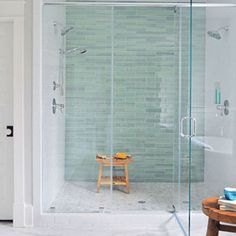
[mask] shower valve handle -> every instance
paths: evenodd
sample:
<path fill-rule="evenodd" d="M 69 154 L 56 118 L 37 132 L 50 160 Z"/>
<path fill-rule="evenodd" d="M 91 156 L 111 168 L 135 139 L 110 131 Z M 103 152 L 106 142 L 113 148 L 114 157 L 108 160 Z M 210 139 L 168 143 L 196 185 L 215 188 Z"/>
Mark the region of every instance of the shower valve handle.
<path fill-rule="evenodd" d="M 53 98 L 52 107 L 53 114 L 55 114 L 57 109 L 58 109 L 62 112 L 60 113 L 63 113 L 64 105 L 65 104 L 59 104 L 57 103 L 55 98 Z"/>

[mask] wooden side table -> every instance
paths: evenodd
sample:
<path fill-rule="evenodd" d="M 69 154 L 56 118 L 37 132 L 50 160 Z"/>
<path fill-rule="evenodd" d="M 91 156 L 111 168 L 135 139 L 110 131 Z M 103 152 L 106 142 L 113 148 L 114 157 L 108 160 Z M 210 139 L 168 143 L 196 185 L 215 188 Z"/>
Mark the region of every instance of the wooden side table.
<path fill-rule="evenodd" d="M 111 162 L 111 158 L 103 159 L 96 157 L 96 161 L 98 162 L 99 166 L 99 171 L 97 185 L 97 192 L 101 191 L 100 190 L 101 185 L 111 185 L 111 178 L 108 176 L 103 176 L 103 167 L 112 167 L 120 167 L 124 169 L 124 175 L 122 176 L 113 176 L 112 181 L 112 185 L 115 186 L 122 186 L 126 187 L 126 193 L 129 193 L 130 189 L 129 185 L 129 181 L 128 166 L 132 161 L 133 163 L 133 158 L 131 157 L 124 159 L 118 159 L 113 157 Z"/>
<path fill-rule="evenodd" d="M 219 198 L 215 197 L 211 197 L 213 198 L 208 198 L 202 201 L 202 209 L 203 213 L 209 217 L 208 220 L 208 226 L 206 236 L 217 236 L 219 235 L 219 231 L 222 231 L 236 233 L 236 226 L 226 225 L 219 223 L 221 222 L 229 224 L 236 224 L 236 212 L 224 211 L 219 209 L 218 202 Z"/>

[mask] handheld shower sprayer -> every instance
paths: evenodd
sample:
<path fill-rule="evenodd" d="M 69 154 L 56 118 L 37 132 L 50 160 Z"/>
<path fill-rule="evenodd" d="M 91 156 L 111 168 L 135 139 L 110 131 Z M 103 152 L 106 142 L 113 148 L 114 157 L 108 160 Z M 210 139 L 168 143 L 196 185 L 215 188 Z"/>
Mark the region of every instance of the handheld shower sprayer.
<path fill-rule="evenodd" d="M 73 26 L 69 26 L 67 27 L 63 27 L 61 30 L 61 36 L 64 36 L 69 32 L 75 28 Z"/>
<path fill-rule="evenodd" d="M 62 49 L 59 49 L 59 53 L 62 55 L 71 55 L 78 51 L 80 55 L 81 54 L 85 54 L 87 51 L 87 49 L 83 48 L 81 48 L 83 49 L 77 47 L 73 48 L 67 49 L 63 51 Z"/>

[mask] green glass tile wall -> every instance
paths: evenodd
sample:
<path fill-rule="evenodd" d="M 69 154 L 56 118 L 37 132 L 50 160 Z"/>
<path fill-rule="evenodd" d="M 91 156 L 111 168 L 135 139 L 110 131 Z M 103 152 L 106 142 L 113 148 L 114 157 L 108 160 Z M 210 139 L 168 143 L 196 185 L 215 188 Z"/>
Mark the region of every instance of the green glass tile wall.
<path fill-rule="evenodd" d="M 114 152 L 126 152 L 134 156 L 134 162 L 130 166 L 130 177 L 132 181 L 167 182 L 173 181 L 173 170 L 177 168 L 178 158 L 177 147 L 178 143 L 179 93 L 179 11 L 171 8 L 125 7 L 115 7 L 113 11 L 113 28 L 112 24 L 112 11 L 110 7 L 67 7 L 67 25 L 72 26 L 76 29 L 67 36 L 66 47 L 71 48 L 78 47 L 87 49 L 87 54 L 74 54 L 66 57 L 66 128 L 65 179 L 70 180 L 80 180 L 95 181 L 97 177 L 97 164 L 95 160 L 96 153 L 110 154 L 111 144 Z M 203 45 L 205 41 L 204 24 L 198 23 L 206 18 L 204 10 L 195 12 L 194 18 L 199 31 L 193 33 L 197 35 L 193 50 L 197 52 L 194 59 L 197 63 L 194 67 L 194 75 L 200 76 L 198 92 L 196 99 L 203 97 L 205 72 L 202 66 L 205 57 Z M 189 28 L 188 13 L 186 9 L 183 13 L 182 61 L 182 114 L 187 113 L 188 93 Z M 203 180 L 204 162 L 204 153 L 202 149 L 196 149 L 194 154 L 195 158 L 193 162 L 193 181 L 199 181 Z M 183 146 L 183 150 L 180 156 L 183 170 L 187 169 L 187 149 Z M 183 174 L 181 181 L 187 181 L 187 175 Z M 113 39 L 113 65 L 112 62 L 112 37 Z M 199 104 L 203 106 L 204 100 L 200 99 Z M 110 113 L 113 106 L 113 114 Z"/>

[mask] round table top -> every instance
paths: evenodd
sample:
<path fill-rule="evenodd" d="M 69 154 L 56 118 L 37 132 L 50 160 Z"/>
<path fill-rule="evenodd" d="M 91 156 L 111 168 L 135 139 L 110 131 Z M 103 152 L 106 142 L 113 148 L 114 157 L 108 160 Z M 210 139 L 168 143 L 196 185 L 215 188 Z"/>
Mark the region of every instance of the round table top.
<path fill-rule="evenodd" d="M 211 198 L 204 199 L 202 202 L 202 212 L 210 218 L 219 222 L 229 223 L 232 224 L 236 224 L 236 212 L 233 212 L 221 210 L 219 209 L 218 200 L 220 198 L 215 197 L 211 197 Z"/>

